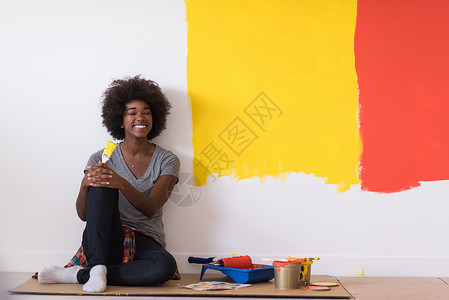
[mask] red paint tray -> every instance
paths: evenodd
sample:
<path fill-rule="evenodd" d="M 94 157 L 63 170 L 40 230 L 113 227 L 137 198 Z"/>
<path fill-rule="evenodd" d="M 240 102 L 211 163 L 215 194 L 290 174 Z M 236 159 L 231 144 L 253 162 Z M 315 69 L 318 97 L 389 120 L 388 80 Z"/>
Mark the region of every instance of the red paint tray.
<path fill-rule="evenodd" d="M 270 265 L 258 264 L 252 264 L 250 268 L 243 269 L 235 268 L 223 267 L 216 265 L 206 264 L 202 266 L 200 280 L 202 280 L 204 274 L 207 269 L 217 270 L 230 277 L 237 283 L 250 283 L 263 282 L 271 280 L 274 276 L 274 267 Z"/>

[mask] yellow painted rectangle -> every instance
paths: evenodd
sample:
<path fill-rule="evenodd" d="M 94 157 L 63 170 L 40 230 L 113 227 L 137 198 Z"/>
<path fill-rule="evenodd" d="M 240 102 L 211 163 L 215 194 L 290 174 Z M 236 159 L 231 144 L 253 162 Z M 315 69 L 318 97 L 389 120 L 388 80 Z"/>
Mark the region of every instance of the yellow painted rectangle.
<path fill-rule="evenodd" d="M 361 147 L 357 118 L 358 104 L 357 79 L 354 62 L 354 39 L 357 5 L 357 0 L 341 1 L 272 1 L 266 0 L 250 1 L 224 0 L 212 1 L 190 0 L 186 2 L 187 12 L 188 36 L 187 80 L 192 109 L 194 160 L 194 172 L 198 184 L 205 184 L 208 175 L 213 177 L 231 175 L 239 179 L 254 177 L 281 176 L 291 172 L 302 172 L 327 179 L 326 183 L 338 185 L 341 191 L 348 189 L 351 184 L 358 184 L 359 159 Z"/>

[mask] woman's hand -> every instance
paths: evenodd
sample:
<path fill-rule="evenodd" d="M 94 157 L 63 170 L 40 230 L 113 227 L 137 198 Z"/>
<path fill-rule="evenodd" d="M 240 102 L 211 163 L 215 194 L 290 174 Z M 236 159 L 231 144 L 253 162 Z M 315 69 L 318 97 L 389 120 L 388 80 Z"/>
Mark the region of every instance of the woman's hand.
<path fill-rule="evenodd" d="M 87 178 L 89 186 L 96 187 L 106 187 L 116 189 L 121 189 L 124 179 L 107 166 L 105 163 L 99 162 L 98 164 L 88 167 Z"/>
<path fill-rule="evenodd" d="M 79 193 L 77 198 L 76 205 L 77 214 L 82 221 L 86 221 L 86 201 L 88 197 L 88 192 L 90 187 L 106 187 L 110 188 L 119 189 L 125 185 L 126 181 L 112 170 L 105 164 L 100 162 L 96 165 L 92 166 L 88 166 L 82 181 Z"/>
<path fill-rule="evenodd" d="M 138 210 L 147 216 L 150 217 L 162 207 L 168 199 L 176 182 L 176 177 L 172 175 L 161 175 L 157 180 L 152 189 L 150 195 L 146 195 L 139 191 L 127 181 L 112 170 L 105 164 L 100 162 L 93 166 L 89 166 L 85 179 L 88 186 L 95 187 L 106 187 L 120 190 L 127 200 Z M 85 220 L 85 208 L 80 204 L 85 204 L 85 200 L 83 201 L 79 200 L 80 205 L 77 206 L 78 214 L 82 220 Z M 83 193 L 84 197 L 79 197 L 79 199 L 87 199 L 87 192 Z"/>

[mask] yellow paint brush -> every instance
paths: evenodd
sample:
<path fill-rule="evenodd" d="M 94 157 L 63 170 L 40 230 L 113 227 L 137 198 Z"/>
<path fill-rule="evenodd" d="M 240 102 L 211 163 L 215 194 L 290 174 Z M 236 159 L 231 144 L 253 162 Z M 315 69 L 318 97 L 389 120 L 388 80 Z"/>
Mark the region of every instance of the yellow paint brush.
<path fill-rule="evenodd" d="M 110 141 L 108 141 L 106 146 L 103 152 L 102 157 L 102 163 L 106 163 L 110 158 L 117 145 L 117 144 L 114 143 Z"/>

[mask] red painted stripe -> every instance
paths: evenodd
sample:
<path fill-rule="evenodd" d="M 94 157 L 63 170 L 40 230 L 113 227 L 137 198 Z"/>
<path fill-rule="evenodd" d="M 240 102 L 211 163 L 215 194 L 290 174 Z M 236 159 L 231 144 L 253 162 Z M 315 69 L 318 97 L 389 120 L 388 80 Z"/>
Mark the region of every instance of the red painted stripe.
<path fill-rule="evenodd" d="M 389 193 L 420 186 L 420 181 L 449 180 L 449 1 L 443 0 L 359 0 L 355 41 L 355 54 L 360 93 L 360 129 L 363 145 L 360 176 L 363 190 Z"/>

